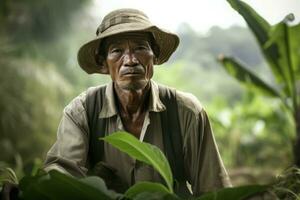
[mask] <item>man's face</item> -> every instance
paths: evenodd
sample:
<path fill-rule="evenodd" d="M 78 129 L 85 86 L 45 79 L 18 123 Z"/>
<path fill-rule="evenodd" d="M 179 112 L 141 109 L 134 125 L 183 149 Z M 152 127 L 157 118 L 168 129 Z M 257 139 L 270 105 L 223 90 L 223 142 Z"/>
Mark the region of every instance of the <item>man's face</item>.
<path fill-rule="evenodd" d="M 154 54 L 151 48 L 150 41 L 150 36 L 145 33 L 125 33 L 121 34 L 107 38 L 105 42 L 106 54 L 107 54 L 106 58 L 105 63 L 108 69 L 113 82 L 121 89 L 132 90 L 138 90 L 143 89 L 146 87 L 153 75 L 153 64 Z"/>

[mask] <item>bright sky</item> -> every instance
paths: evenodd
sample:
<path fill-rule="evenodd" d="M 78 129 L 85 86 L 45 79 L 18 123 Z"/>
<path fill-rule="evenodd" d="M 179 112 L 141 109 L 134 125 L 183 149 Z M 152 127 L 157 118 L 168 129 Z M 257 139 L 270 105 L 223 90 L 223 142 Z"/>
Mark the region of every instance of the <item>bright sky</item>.
<path fill-rule="evenodd" d="M 195 30 L 205 33 L 211 27 L 215 25 L 225 28 L 235 24 L 246 26 L 241 16 L 230 7 L 226 0 L 146 0 L 94 0 L 93 15 L 100 20 L 103 16 L 98 13 L 100 13 L 105 15 L 112 10 L 119 8 L 130 7 L 139 9 L 145 12 L 149 17 L 152 22 L 170 30 L 175 31 L 180 23 L 185 22 L 189 23 Z M 299 22 L 300 14 L 300 0 L 244 0 L 251 6 L 261 15 L 265 18 L 272 24 L 280 21 L 289 13 L 294 13 L 297 22 Z"/>

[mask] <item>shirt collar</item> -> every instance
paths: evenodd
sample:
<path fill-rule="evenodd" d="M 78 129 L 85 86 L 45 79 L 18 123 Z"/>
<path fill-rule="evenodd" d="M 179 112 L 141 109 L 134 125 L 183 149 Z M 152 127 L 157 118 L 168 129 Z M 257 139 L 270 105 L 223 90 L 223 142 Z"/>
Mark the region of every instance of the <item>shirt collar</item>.
<path fill-rule="evenodd" d="M 159 95 L 159 91 L 158 84 L 151 80 L 150 82 L 151 86 L 150 97 L 149 107 L 149 111 L 157 112 L 161 112 L 165 110 L 166 108 L 165 106 L 160 99 Z"/>
<path fill-rule="evenodd" d="M 106 85 L 108 86 L 106 88 L 104 102 L 103 101 L 103 106 L 99 114 L 99 118 L 108 118 L 118 114 L 118 110 L 115 103 L 115 98 L 114 94 L 113 81 Z M 166 108 L 164 104 L 161 101 L 159 97 L 159 91 L 157 83 L 151 80 L 150 83 L 151 84 L 150 88 L 150 94 L 149 96 L 150 100 L 149 104 L 148 111 L 156 112 L 160 112 L 165 110 Z"/>

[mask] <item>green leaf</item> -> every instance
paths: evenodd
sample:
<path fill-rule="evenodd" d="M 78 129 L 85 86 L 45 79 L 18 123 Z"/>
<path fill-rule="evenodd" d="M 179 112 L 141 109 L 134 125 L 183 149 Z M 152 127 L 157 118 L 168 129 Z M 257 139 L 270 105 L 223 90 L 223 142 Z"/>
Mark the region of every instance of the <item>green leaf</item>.
<path fill-rule="evenodd" d="M 139 194 L 144 192 L 155 193 L 160 193 L 164 195 L 169 193 L 168 189 L 163 185 L 159 183 L 145 182 L 139 182 L 131 187 L 125 192 L 125 196 L 128 198 L 132 198 L 132 199 L 138 195 Z"/>
<path fill-rule="evenodd" d="M 298 107 L 298 103 L 299 99 L 297 93 L 297 81 L 300 77 L 300 24 L 293 26 L 288 25 L 288 22 L 294 20 L 294 14 L 288 14 L 281 22 L 274 26 L 270 26 L 266 20 L 265 20 L 257 13 L 249 5 L 242 1 L 238 0 L 227 0 L 234 9 L 240 13 L 245 20 L 248 25 L 255 36 L 259 44 L 264 56 L 267 60 L 275 78 L 282 87 L 283 88 L 282 93 L 284 92 L 286 97 L 290 98 L 292 101 L 294 110 Z M 285 104 L 290 108 L 290 107 L 286 102 Z"/>
<path fill-rule="evenodd" d="M 270 33 L 271 36 L 269 40 L 265 45 L 265 48 L 269 48 L 271 45 L 276 46 L 278 51 L 278 55 L 276 59 L 276 61 L 280 67 L 283 74 L 286 78 L 286 84 L 289 90 L 287 91 L 289 95 L 293 100 L 294 108 L 298 107 L 297 106 L 296 99 L 297 99 L 296 84 L 295 80 L 294 71 L 295 67 L 291 66 L 294 64 L 292 60 L 293 54 L 291 47 L 292 43 L 296 41 L 291 41 L 290 28 L 286 23 L 284 20 L 283 22 L 276 24 L 272 29 Z M 292 48 L 295 48 L 294 44 Z M 299 31 L 298 36 L 300 33 Z M 300 43 L 297 44 L 300 45 Z"/>
<path fill-rule="evenodd" d="M 141 193 L 134 197 L 132 200 L 182 200 L 182 199 L 173 194 L 167 193 L 169 194 L 163 194 L 159 192 L 144 192 L 142 193 Z"/>
<path fill-rule="evenodd" d="M 199 200 L 243 200 L 255 194 L 267 191 L 267 189 L 270 187 L 266 185 L 250 185 L 248 186 L 243 186 L 231 188 L 226 188 L 219 190 L 215 192 L 210 192 L 205 194 L 199 198 L 196 199 Z"/>
<path fill-rule="evenodd" d="M 264 94 L 267 95 L 265 94 L 275 97 L 281 97 L 280 93 L 273 87 L 264 81 L 255 74 L 238 62 L 233 58 L 229 57 L 225 57 L 221 56 L 219 60 L 222 64 L 222 65 L 229 74 L 234 77 L 241 82 L 247 85 L 248 86 L 253 87 L 253 86 Z"/>
<path fill-rule="evenodd" d="M 74 178 L 61 173 L 57 171 L 52 171 L 46 174 L 35 176 L 26 176 L 21 180 L 20 185 L 20 189 L 22 192 L 22 199 L 27 200 L 38 200 L 43 199 L 54 200 L 77 199 L 83 199 L 92 200 L 105 199 L 109 200 L 115 199 L 121 195 L 107 189 L 103 180 L 98 177 L 89 177 L 81 179 Z"/>
<path fill-rule="evenodd" d="M 253 32 L 257 39 L 260 44 L 264 44 L 269 38 L 268 34 L 271 27 L 267 21 L 259 15 L 258 16 L 257 12 L 253 9 L 246 3 L 242 1 L 238 0 L 227 0 L 232 7 L 234 9 L 242 15 L 246 22 Z"/>
<path fill-rule="evenodd" d="M 173 193 L 173 178 L 170 166 L 165 156 L 158 147 L 147 143 L 141 142 L 132 135 L 128 133 L 124 132 L 117 132 L 100 139 L 102 139 L 112 145 L 116 148 L 126 153 L 130 156 L 138 160 L 150 165 L 159 172 L 164 179 L 170 192 Z"/>
<path fill-rule="evenodd" d="M 296 79 L 300 79 L 300 36 L 299 38 L 300 32 L 300 22 L 299 24 L 292 26 L 289 27 L 289 31 L 290 47 L 291 56 L 293 71 L 295 72 L 296 78 Z"/>
<path fill-rule="evenodd" d="M 266 47 L 266 43 L 270 40 L 270 35 L 271 27 L 267 21 L 263 18 L 253 9 L 249 5 L 242 1 L 238 0 L 227 0 L 234 9 L 240 13 L 245 20 L 251 30 L 256 38 L 259 44 L 264 56 L 267 60 L 272 71 L 275 76 L 276 80 L 283 85 L 284 90 L 288 96 L 291 96 L 293 92 L 293 88 L 291 87 L 291 83 L 290 74 L 285 73 L 284 66 L 280 65 L 278 58 L 280 57 L 280 53 L 277 44 L 273 44 Z"/>
<path fill-rule="evenodd" d="M 18 179 L 15 172 L 14 171 L 14 170 L 8 167 L 6 168 L 0 169 L 0 182 L 10 182 L 16 184 L 18 184 Z"/>

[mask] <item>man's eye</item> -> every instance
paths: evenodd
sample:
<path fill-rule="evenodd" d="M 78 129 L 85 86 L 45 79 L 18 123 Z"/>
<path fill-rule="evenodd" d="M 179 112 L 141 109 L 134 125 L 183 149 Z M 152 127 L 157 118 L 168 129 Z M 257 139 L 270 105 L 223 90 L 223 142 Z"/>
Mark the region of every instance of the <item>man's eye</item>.
<path fill-rule="evenodd" d="M 118 48 L 115 48 L 110 51 L 112 53 L 121 53 L 122 50 Z"/>
<path fill-rule="evenodd" d="M 140 51 L 148 50 L 147 46 L 146 46 L 140 45 L 142 46 L 138 46 L 134 49 Z"/>

